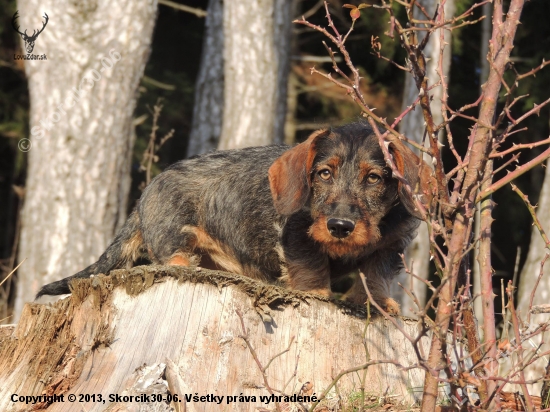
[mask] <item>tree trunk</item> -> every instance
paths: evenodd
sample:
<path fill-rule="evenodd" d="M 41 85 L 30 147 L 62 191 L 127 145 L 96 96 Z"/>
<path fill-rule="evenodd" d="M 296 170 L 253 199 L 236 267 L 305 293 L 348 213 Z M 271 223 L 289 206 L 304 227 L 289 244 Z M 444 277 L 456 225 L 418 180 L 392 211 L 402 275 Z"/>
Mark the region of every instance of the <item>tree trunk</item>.
<path fill-rule="evenodd" d="M 269 144 L 274 142 L 278 143 L 283 141 L 286 110 L 287 81 L 289 68 L 292 0 L 263 0 L 252 2 L 245 0 L 233 0 L 224 4 L 224 79 L 225 83 L 223 123 L 221 136 L 218 149 L 226 149 Z"/>
<path fill-rule="evenodd" d="M 298 90 L 299 86 L 299 81 L 297 75 L 291 70 L 289 74 L 288 80 L 287 97 L 287 113 L 285 123 L 285 130 L 284 143 L 288 145 L 294 145 L 296 142 L 296 115 L 298 107 L 298 98 L 299 94 Z"/>
<path fill-rule="evenodd" d="M 525 322 L 528 313 L 530 304 L 530 298 L 541 270 L 541 262 L 547 253 L 549 253 L 538 229 L 533 225 L 529 249 L 526 261 L 520 274 L 518 291 L 517 296 L 517 308 Z M 547 166 L 541 193 L 536 210 L 537 216 L 546 234 L 550 234 L 550 167 Z M 533 301 L 533 305 L 547 304 L 550 300 L 550 263 L 548 260 L 544 267 L 544 271 L 535 293 Z M 540 360 L 526 370 L 526 379 L 530 379 L 536 377 L 544 376 L 547 364 L 547 360 Z M 531 316 L 530 325 L 536 325 L 548 321 L 548 314 L 537 314 Z M 530 340 L 531 342 L 522 344 L 525 349 L 531 349 L 530 345 L 540 345 L 541 336 L 540 334 Z M 530 393 L 539 393 L 543 383 L 538 383 L 535 385 L 530 385 Z M 539 351 L 542 352 L 550 350 L 550 345 L 545 342 Z"/>
<path fill-rule="evenodd" d="M 25 61 L 30 94 L 30 121 L 31 135 L 25 202 L 22 214 L 20 260 L 26 259 L 18 272 L 19 285 L 15 305 L 16 314 L 21 313 L 24 303 L 33 299 L 40 285 L 68 276 L 95 261 L 105 249 L 116 228 L 125 221 L 130 180 L 130 163 L 134 137 L 132 116 L 136 103 L 136 93 L 149 53 L 157 6 L 156 0 L 134 2 L 116 1 L 79 2 L 19 0 L 20 27 L 29 31 L 42 26 L 44 13 L 48 14 L 49 22 L 37 39 L 34 54 L 46 54 L 47 60 Z"/>
<path fill-rule="evenodd" d="M 429 255 L 430 245 L 427 226 L 422 222 L 416 237 L 406 251 L 407 262 L 414 261 L 413 273 L 425 280 L 429 277 Z M 430 86 L 436 83 L 439 79 L 437 71 L 440 59 L 440 34 L 438 29 L 432 35 L 424 51 L 426 58 L 426 76 L 428 77 Z M 422 110 L 418 105 L 415 110 L 409 113 L 400 124 L 400 131 L 409 138 L 418 142 L 422 142 L 425 126 Z M 416 307 L 412 299 L 394 282 L 393 292 L 395 298 L 401 305 L 403 315 L 412 315 Z M 402 111 L 412 104 L 419 94 L 417 87 L 412 75 L 408 74 L 405 82 Z M 443 93 L 441 86 L 431 90 L 430 94 L 433 98 L 431 106 L 434 122 L 438 126 L 443 120 L 441 109 L 441 100 Z M 412 290 L 422 306 L 426 299 L 426 285 L 414 279 Z M 451 53 L 450 46 L 446 46 L 443 58 L 443 70 L 448 85 L 451 59 Z M 420 2 L 432 17 L 440 1 L 432 0 L 422 0 Z M 454 14 L 454 0 L 446 0 L 445 5 L 445 16 L 450 19 Z M 409 275 L 403 272 L 398 276 L 398 280 L 405 288 L 410 289 L 411 279 Z M 445 29 L 445 43 L 451 44 L 451 32 Z M 425 19 L 424 15 L 415 7 L 415 18 Z M 423 32 L 417 32 L 420 38 L 423 39 Z"/>
<path fill-rule="evenodd" d="M 175 267 L 150 266 L 115 271 L 108 277 L 102 276 L 75 282 L 72 296 L 53 305 L 27 304 L 20 322 L 16 327 L 0 329 L 0 410 L 24 410 L 30 406 L 10 401 L 12 395 L 29 396 L 42 394 L 64 396 L 64 401 L 50 404 L 48 411 L 88 411 L 121 410 L 125 401 L 111 402 L 108 394 L 123 395 L 149 393 L 152 381 L 156 393 L 178 395 L 180 410 L 226 410 L 249 411 L 261 406 L 272 410 L 275 404 L 260 402 L 260 396 L 301 393 L 320 395 L 341 371 L 373 361 L 368 369 L 346 374 L 331 391 L 324 402 L 330 412 L 339 401 L 346 407 L 364 390 L 365 394 L 411 404 L 420 393 L 410 389 L 421 386 L 425 372 L 417 368 L 399 370 L 394 363 L 408 366 L 418 363 L 411 344 L 393 324 L 380 317 L 373 318 L 367 327 L 364 309 L 336 304 L 311 295 L 264 284 L 245 277 L 201 269 Z M 219 406 L 209 400 L 185 401 L 184 395 L 215 396 L 223 398 Z M 412 336 L 416 336 L 418 329 L 416 322 L 396 319 L 399 325 Z M 68 394 L 96 395 L 96 400 L 86 399 L 81 403 L 68 401 Z M 141 404 L 141 411 L 157 410 L 150 404 Z M 429 338 L 422 338 L 421 344 L 426 350 Z M 240 399 L 240 395 L 256 398 Z M 141 376 L 142 385 L 135 385 Z M 259 369 L 265 369 L 265 378 Z"/>
<path fill-rule="evenodd" d="M 223 46 L 224 42 L 223 25 L 223 6 L 221 0 L 210 0 L 207 11 L 206 24 L 199 74 L 195 86 L 195 99 L 192 125 L 187 152 L 187 157 L 189 157 L 216 149 L 221 132 L 223 112 L 224 79 Z"/>

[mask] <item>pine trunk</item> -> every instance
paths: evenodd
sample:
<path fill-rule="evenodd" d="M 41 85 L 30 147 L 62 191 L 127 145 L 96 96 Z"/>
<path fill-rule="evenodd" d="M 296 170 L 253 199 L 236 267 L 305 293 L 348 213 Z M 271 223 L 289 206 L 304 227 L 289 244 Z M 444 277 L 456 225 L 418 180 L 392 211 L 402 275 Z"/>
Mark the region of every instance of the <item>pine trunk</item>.
<path fill-rule="evenodd" d="M 223 98 L 224 80 L 223 45 L 224 41 L 223 26 L 223 6 L 221 0 L 209 0 L 206 21 L 206 27 L 198 78 L 195 85 L 195 98 L 192 125 L 187 152 L 187 158 L 216 149 L 221 132 L 223 113 Z"/>

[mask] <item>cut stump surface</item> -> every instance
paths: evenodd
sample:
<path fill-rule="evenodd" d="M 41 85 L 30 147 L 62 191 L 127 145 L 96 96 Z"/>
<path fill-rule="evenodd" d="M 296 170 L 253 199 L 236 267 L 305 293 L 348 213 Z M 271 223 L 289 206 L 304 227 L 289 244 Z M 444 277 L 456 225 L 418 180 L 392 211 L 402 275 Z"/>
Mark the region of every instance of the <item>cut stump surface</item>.
<path fill-rule="evenodd" d="M 181 411 L 235 411 L 274 410 L 275 404 L 260 401 L 260 396 L 301 394 L 319 397 L 341 371 L 365 364 L 369 360 L 374 363 L 366 369 L 344 375 L 323 401 L 329 409 L 339 401 L 345 404 L 358 397 L 363 386 L 366 394 L 412 404 L 422 391 L 424 372 L 419 368 L 400 369 L 394 362 L 408 368 L 418 362 L 411 344 L 393 324 L 379 316 L 373 317 L 367 326 L 365 309 L 258 282 L 241 276 L 203 269 L 155 266 L 143 266 L 74 282 L 72 295 L 53 304 L 28 303 L 17 326 L 0 334 L 0 411 L 36 410 L 61 411 L 167 411 L 171 408 Z M 171 404 L 152 402 L 128 403 L 128 396 L 142 394 L 178 395 L 180 401 Z M 418 325 L 415 321 L 395 318 L 406 332 L 416 337 Z M 24 396 L 63 396 L 63 401 L 49 403 L 52 399 L 34 398 L 35 404 L 25 404 Z M 185 402 L 185 395 L 198 395 L 198 401 Z M 78 398 L 74 403 L 67 398 L 72 393 Z"/>

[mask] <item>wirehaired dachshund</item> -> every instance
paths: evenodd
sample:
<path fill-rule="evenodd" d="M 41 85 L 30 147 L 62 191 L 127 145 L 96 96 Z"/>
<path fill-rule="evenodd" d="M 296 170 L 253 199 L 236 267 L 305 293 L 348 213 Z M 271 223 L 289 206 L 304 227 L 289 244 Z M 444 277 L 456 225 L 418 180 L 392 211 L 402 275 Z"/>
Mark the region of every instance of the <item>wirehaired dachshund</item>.
<path fill-rule="evenodd" d="M 280 281 L 289 288 L 327 296 L 331 295 L 331 281 L 357 270 L 363 271 L 373 299 L 390 313 L 399 313 L 399 306 L 389 295 L 390 282 L 402 267 L 401 254 L 414 236 L 419 223 L 419 216 L 413 197 L 428 198 L 432 182 L 431 169 L 398 139 L 389 139 L 387 147 L 399 172 L 409 184 L 408 191 L 403 182 L 393 177 L 373 130 L 363 121 L 343 126 L 318 130 L 302 143 L 291 148 L 281 145 L 212 152 L 176 163 L 157 176 L 144 191 L 138 205 L 108 248 L 95 263 L 72 276 L 42 287 L 37 296 L 70 293 L 70 280 L 77 278 L 85 278 L 129 265 L 144 254 L 152 263 L 216 268 L 270 282 Z M 363 305 L 368 297 L 359 278 L 344 297 Z"/>

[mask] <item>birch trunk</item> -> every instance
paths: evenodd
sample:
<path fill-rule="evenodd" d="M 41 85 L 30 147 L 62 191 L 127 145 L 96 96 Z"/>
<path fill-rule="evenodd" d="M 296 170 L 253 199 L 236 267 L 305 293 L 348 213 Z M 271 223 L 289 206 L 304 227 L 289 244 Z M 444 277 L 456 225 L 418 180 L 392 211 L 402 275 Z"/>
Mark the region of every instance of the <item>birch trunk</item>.
<path fill-rule="evenodd" d="M 222 130 L 218 149 L 226 149 L 280 143 L 284 138 L 284 128 L 286 112 L 286 99 L 290 52 L 290 33 L 292 1 L 284 0 L 263 0 L 252 2 L 245 0 L 233 0 L 224 3 L 224 108 Z"/>
<path fill-rule="evenodd" d="M 21 29 L 41 28 L 44 12 L 49 15 L 49 22 L 36 41 L 34 54 L 46 54 L 47 60 L 25 61 L 30 94 L 30 145 L 25 202 L 23 209 L 19 260 L 26 259 L 18 272 L 19 283 L 14 312 L 20 314 L 25 302 L 31 301 L 41 285 L 68 276 L 93 262 L 104 251 L 114 232 L 125 221 L 130 180 L 130 163 L 134 137 L 132 117 L 136 102 L 136 91 L 148 57 L 157 8 L 156 0 L 130 2 L 101 0 L 90 2 L 20 0 L 18 4 Z M 29 148 L 29 142 L 24 142 L 23 149 Z"/>
<path fill-rule="evenodd" d="M 524 321 L 527 317 L 530 304 L 530 298 L 541 270 L 541 262 L 546 254 L 550 252 L 547 248 L 537 228 L 533 226 L 527 259 L 520 273 L 517 297 L 517 307 Z M 547 165 L 541 193 L 536 210 L 537 216 L 546 233 L 550 234 L 550 168 Z M 543 274 L 533 299 L 533 305 L 547 304 L 550 300 L 550 262 L 546 261 Z M 542 359 L 527 369 L 525 379 L 539 378 L 545 375 L 545 369 L 547 365 L 547 359 Z M 522 345 L 528 352 L 532 352 L 534 347 L 541 344 L 541 334 Z M 548 322 L 548 314 L 531 315 L 531 325 Z M 542 385 L 540 381 L 535 385 L 529 385 L 531 394 L 539 394 Z M 546 338 L 539 352 L 549 351 L 550 346 Z"/>

